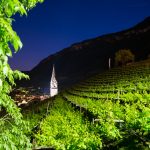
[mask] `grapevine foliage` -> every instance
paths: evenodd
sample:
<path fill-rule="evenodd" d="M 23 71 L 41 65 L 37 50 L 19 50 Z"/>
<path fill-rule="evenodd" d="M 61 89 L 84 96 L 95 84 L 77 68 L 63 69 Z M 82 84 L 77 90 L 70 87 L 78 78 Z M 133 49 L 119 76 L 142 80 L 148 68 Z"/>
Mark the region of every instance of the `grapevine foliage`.
<path fill-rule="evenodd" d="M 150 61 L 149 60 L 138 63 L 135 63 L 131 65 L 112 69 L 102 74 L 97 75 L 78 84 L 69 89 L 65 90 L 55 97 L 54 105 L 49 109 L 49 114 L 41 121 L 40 125 L 40 129 L 36 135 L 35 133 L 35 140 L 36 146 L 44 146 L 53 147 L 57 149 L 126 149 L 149 149 L 150 145 L 150 139 L 149 141 L 150 133 Z"/>

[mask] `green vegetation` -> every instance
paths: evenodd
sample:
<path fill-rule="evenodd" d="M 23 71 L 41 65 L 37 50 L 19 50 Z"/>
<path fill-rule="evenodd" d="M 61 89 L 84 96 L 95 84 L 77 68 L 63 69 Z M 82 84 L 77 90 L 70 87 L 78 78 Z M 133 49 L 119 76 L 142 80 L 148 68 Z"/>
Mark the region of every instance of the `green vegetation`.
<path fill-rule="evenodd" d="M 115 62 L 117 66 L 122 65 L 122 66 L 128 64 L 126 63 L 133 62 L 135 58 L 136 57 L 132 54 L 131 50 L 127 49 L 123 49 L 119 50 L 117 53 L 116 51 L 115 58 Z"/>
<path fill-rule="evenodd" d="M 34 146 L 52 147 L 58 149 L 113 149 L 149 149 L 150 145 L 150 139 L 149 141 L 150 131 L 150 65 L 150 61 L 148 60 L 139 63 L 135 63 L 131 65 L 123 67 L 111 69 L 111 70 L 87 80 L 82 82 L 68 90 L 65 91 L 56 96 L 53 104 L 47 110 L 46 116 L 42 120 L 39 124 L 39 129 L 34 135 Z M 46 110 L 46 104 L 45 107 Z"/>
<path fill-rule="evenodd" d="M 8 64 L 8 57 L 12 57 L 12 48 L 16 53 L 22 46 L 20 39 L 16 33 L 12 28 L 12 16 L 18 13 L 26 16 L 28 11 L 35 6 L 37 2 L 41 2 L 44 0 L 1 0 L 0 5 L 0 82 L 0 150 L 17 150 L 32 149 L 32 143 L 34 147 L 46 146 L 58 149 L 102 149 L 100 148 L 107 149 L 146 149 L 150 148 L 150 79 L 150 60 L 137 63 L 120 68 L 116 68 L 102 74 L 96 76 L 73 87 L 72 88 L 61 93 L 53 99 L 50 99 L 37 105 L 34 104 L 22 111 L 23 115 L 21 114 L 20 110 L 9 95 L 12 89 L 12 86 L 15 86 L 15 79 L 28 78 L 26 75 L 18 71 L 13 71 Z M 128 50 L 120 50 L 116 55 L 116 64 L 124 65 L 134 60 L 134 55 Z"/>
<path fill-rule="evenodd" d="M 41 145 L 52 146 L 56 148 L 57 149 L 85 149 L 94 148 L 92 149 L 100 148 L 102 143 L 100 137 L 96 131 L 94 126 L 91 125 L 89 121 L 83 119 L 82 113 L 79 112 L 74 110 L 69 104 L 60 97 L 58 96 L 55 101 L 53 106 L 50 110 L 50 115 L 49 115 L 41 122 L 40 126 L 41 126 L 40 130 L 36 136 L 37 140 L 37 144 Z"/>
<path fill-rule="evenodd" d="M 8 63 L 8 57 L 12 57 L 12 53 L 13 49 L 16 53 L 22 46 L 22 44 L 20 40 L 20 39 L 16 33 L 12 28 L 12 24 L 13 20 L 12 16 L 18 13 L 22 15 L 27 15 L 27 11 L 35 6 L 37 2 L 41 2 L 44 0 L 1 0 L 0 3 L 0 127 L 1 125 L 0 132 L 0 149 L 3 150 L 13 150 L 30 149 L 31 145 L 29 140 L 26 136 L 25 133 L 27 132 L 28 128 L 27 129 L 27 124 L 22 118 L 22 114 L 20 113 L 20 109 L 16 106 L 14 102 L 9 95 L 10 92 L 15 84 L 15 79 L 28 78 L 28 76 L 27 76 L 22 73 L 18 71 L 13 71 L 10 67 Z"/>

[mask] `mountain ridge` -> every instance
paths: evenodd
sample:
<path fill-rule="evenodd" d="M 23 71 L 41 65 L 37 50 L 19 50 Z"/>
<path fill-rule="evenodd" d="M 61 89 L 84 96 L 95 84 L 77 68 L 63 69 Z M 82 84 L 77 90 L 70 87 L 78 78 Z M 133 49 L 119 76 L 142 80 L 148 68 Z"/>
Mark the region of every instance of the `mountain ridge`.
<path fill-rule="evenodd" d="M 48 87 L 51 75 L 52 66 L 55 64 L 56 71 L 56 75 L 61 90 L 87 77 L 97 73 L 108 69 L 108 60 L 111 56 L 113 64 L 114 60 L 114 55 L 117 50 L 126 48 L 132 50 L 136 57 L 136 60 L 145 59 L 150 52 L 150 44 L 148 39 L 150 38 L 150 17 L 147 17 L 146 19 L 132 27 L 128 29 L 121 31 L 109 34 L 102 35 L 95 38 L 84 40 L 84 41 L 72 44 L 70 47 L 65 48 L 58 52 L 54 54 L 50 55 L 44 59 L 35 67 L 29 72 L 31 79 L 27 84 L 29 85 L 36 86 Z"/>

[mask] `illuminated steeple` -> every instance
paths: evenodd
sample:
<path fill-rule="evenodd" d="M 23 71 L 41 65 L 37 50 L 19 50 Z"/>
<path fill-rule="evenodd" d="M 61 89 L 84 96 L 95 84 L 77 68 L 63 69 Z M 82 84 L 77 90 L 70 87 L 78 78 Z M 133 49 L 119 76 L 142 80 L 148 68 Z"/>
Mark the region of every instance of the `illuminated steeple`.
<path fill-rule="evenodd" d="M 58 94 L 58 85 L 55 75 L 55 69 L 53 65 L 53 67 L 52 74 L 50 84 L 50 96 L 52 97 Z"/>

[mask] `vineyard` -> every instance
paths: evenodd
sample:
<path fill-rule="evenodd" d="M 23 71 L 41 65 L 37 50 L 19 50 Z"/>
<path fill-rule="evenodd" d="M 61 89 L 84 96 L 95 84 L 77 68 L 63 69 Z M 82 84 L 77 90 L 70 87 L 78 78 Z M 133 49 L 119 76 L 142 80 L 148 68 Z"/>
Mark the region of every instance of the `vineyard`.
<path fill-rule="evenodd" d="M 35 111 L 31 111 L 24 113 L 24 117 L 30 122 L 30 127 L 33 140 L 32 140 L 34 147 L 51 147 L 57 149 L 69 149 L 73 150 L 80 149 L 129 149 L 150 149 L 150 59 L 145 61 L 139 62 L 122 67 L 114 68 L 101 74 L 94 76 L 87 80 L 83 81 L 69 89 L 62 92 L 55 97 L 46 102 Z"/>

